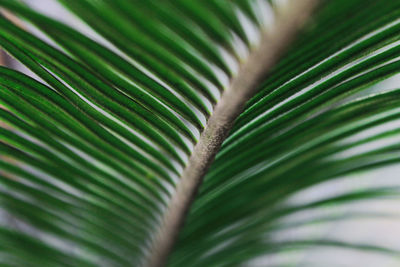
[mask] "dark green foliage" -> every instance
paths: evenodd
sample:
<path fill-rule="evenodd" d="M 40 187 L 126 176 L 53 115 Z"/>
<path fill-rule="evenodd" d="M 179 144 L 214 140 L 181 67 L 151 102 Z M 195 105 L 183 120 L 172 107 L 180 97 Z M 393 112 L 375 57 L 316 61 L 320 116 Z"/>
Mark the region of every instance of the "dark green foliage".
<path fill-rule="evenodd" d="M 0 16 L 0 46 L 38 76 L 37 80 L 5 67 L 0 67 L 0 207 L 25 227 L 0 224 L 0 266 L 139 266 L 151 255 L 151 241 L 193 149 L 217 102 L 251 49 L 256 46 L 260 31 L 269 29 L 267 11 L 276 12 L 277 6 L 269 1 L 237 0 L 164 0 L 58 0 L 105 40 L 96 42 L 70 26 L 38 13 L 20 1 L 0 0 L 0 6 L 15 14 L 47 35 L 55 44 L 43 40 Z M 258 92 L 248 103 L 219 152 L 200 189 L 169 262 L 169 266 L 240 266 L 259 256 L 315 246 L 335 246 L 396 255 L 396 250 L 375 245 L 346 243 L 339 240 L 308 240 L 276 241 L 273 236 L 283 230 L 316 223 L 326 223 L 345 218 L 335 216 L 306 220 L 298 224 L 282 223 L 285 218 L 298 212 L 371 199 L 397 197 L 397 187 L 381 187 L 345 193 L 306 204 L 290 205 L 287 201 L 292 196 L 316 185 L 342 177 L 360 176 L 380 167 L 399 163 L 399 143 L 393 140 L 400 132 L 397 127 L 362 135 L 369 130 L 400 119 L 400 91 L 396 88 L 384 88 L 381 82 L 399 73 L 400 1 L 335 0 L 324 2 L 299 37 L 269 75 L 260 83 Z M 362 147 L 382 140 L 382 145 L 364 151 Z"/>

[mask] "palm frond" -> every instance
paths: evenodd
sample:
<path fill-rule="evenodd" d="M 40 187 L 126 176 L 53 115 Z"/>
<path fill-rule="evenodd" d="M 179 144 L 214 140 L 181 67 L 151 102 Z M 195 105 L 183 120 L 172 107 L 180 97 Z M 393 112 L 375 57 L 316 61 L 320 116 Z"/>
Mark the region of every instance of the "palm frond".
<path fill-rule="evenodd" d="M 0 16 L 0 43 L 2 48 L 37 75 L 36 79 L 6 67 L 0 67 L 0 119 L 4 124 L 0 125 L 0 205 L 5 214 L 15 219 L 15 224 L 0 223 L 0 266 L 162 266 L 168 257 L 168 266 L 242 266 L 259 257 L 317 246 L 341 247 L 397 256 L 396 248 L 323 238 L 276 239 L 282 231 L 316 223 L 322 224 L 343 219 L 347 216 L 325 216 L 293 222 L 286 219 L 300 212 L 374 199 L 394 199 L 399 195 L 397 186 L 377 186 L 324 197 L 307 203 L 290 203 L 291 198 L 318 185 L 346 177 L 361 176 L 371 170 L 398 163 L 399 88 L 385 89 L 382 82 L 399 73 L 400 2 L 345 0 L 323 1 L 295 42 L 295 36 L 306 21 L 316 2 L 311 0 L 291 1 L 287 4 L 264 0 L 211 1 L 101 0 L 58 1 L 97 33 L 97 39 L 89 38 L 83 32 L 38 12 L 22 1 L 0 0 L 0 6 L 23 19 L 50 39 L 42 38 Z M 393 215 L 372 212 L 356 214 L 352 217 Z M 288 51 L 278 60 L 288 46 Z"/>

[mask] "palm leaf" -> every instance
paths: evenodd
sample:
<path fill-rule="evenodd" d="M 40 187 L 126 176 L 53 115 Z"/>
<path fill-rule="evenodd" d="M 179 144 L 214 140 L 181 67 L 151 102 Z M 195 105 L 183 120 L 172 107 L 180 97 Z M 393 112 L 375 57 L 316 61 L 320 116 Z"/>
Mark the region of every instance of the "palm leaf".
<path fill-rule="evenodd" d="M 359 212 L 346 217 L 342 214 L 297 220 L 290 217 L 303 212 L 323 210 L 334 205 L 344 207 L 351 203 L 398 198 L 398 186 L 374 184 L 371 188 L 354 189 L 304 203 L 295 197 L 322 185 L 364 175 L 398 163 L 399 88 L 386 87 L 384 82 L 399 73 L 400 2 L 346 0 L 320 1 L 307 0 L 283 2 L 263 0 L 213 1 L 100 0 L 58 1 L 96 32 L 96 38 L 88 38 L 85 33 L 37 11 L 22 1 L 0 0 L 0 7 L 16 15 L 49 38 L 43 38 L 14 24 L 5 17 L 0 17 L 0 43 L 3 49 L 35 74 L 34 79 L 7 67 L 0 67 L 0 151 L 1 211 L 13 221 L 0 224 L 0 263 L 5 266 L 229 266 L 251 265 L 260 257 L 270 257 L 313 247 L 339 247 L 398 257 L 398 250 L 389 246 L 314 237 L 291 239 L 279 238 L 285 231 L 356 218 L 397 217 L 383 212 Z"/>

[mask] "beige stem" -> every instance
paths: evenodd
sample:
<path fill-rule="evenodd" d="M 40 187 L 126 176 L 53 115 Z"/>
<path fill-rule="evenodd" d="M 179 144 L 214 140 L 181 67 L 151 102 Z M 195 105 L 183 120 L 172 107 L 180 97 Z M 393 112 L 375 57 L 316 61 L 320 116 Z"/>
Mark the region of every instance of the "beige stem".
<path fill-rule="evenodd" d="M 147 266 L 154 267 L 166 266 L 168 256 L 171 252 L 175 242 L 182 227 L 188 211 L 195 197 L 199 187 L 207 170 L 228 134 L 235 120 L 242 111 L 246 102 L 256 93 L 257 86 L 276 63 L 279 58 L 296 36 L 311 14 L 318 0 L 292 0 L 277 16 L 276 24 L 270 32 L 263 34 L 260 45 L 252 51 L 247 59 L 241 66 L 237 76 L 232 81 L 229 89 L 225 91 L 215 108 L 199 141 L 196 145 L 173 196 L 158 233 L 154 239 L 153 248 Z"/>

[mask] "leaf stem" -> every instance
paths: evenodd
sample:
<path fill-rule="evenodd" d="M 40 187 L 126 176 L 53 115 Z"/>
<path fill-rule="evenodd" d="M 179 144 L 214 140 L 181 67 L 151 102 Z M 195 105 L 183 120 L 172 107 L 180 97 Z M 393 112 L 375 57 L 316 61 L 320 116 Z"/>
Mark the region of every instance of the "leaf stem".
<path fill-rule="evenodd" d="M 181 179 L 171 200 L 159 230 L 153 241 L 153 246 L 146 266 L 153 267 L 166 266 L 168 256 L 171 252 L 185 221 L 187 214 L 208 169 L 233 125 L 235 120 L 243 110 L 246 102 L 254 95 L 260 82 L 276 63 L 281 55 L 295 38 L 298 32 L 310 16 L 318 0 L 291 0 L 288 5 L 277 13 L 276 24 L 269 32 L 265 31 L 262 35 L 260 44 L 251 51 L 247 59 L 241 66 L 237 76 L 232 79 L 230 86 L 223 94 L 208 121 L 207 125 L 194 149 L 187 165 L 182 174 Z"/>

